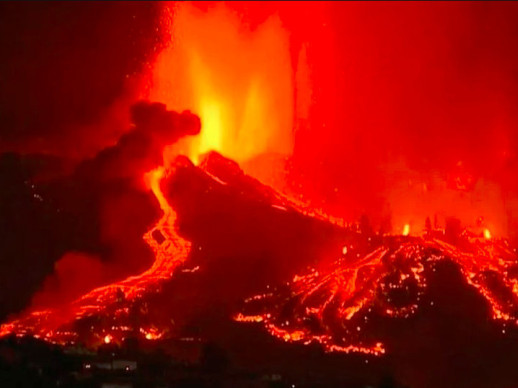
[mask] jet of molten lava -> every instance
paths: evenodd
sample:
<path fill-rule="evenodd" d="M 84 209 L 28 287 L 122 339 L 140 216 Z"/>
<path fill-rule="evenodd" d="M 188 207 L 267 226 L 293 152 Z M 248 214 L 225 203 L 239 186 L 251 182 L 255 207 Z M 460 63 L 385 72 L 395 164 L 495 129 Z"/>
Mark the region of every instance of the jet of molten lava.
<path fill-rule="evenodd" d="M 172 210 L 166 199 L 163 194 L 160 188 L 160 183 L 165 174 L 165 170 L 163 166 L 160 166 L 155 169 L 148 172 L 144 175 L 144 181 L 147 188 L 151 190 L 157 199 L 161 208 L 164 213 L 170 213 Z"/>
<path fill-rule="evenodd" d="M 171 40 L 169 46 L 158 56 L 154 69 L 149 99 L 165 102 L 170 109 L 179 110 L 190 109 L 200 115 L 203 129 L 200 135 L 179 145 L 179 149 L 185 153 L 197 164 L 201 154 L 214 150 L 239 162 L 243 162 L 263 153 L 272 152 L 283 154 L 291 153 L 293 142 L 292 136 L 294 103 L 293 73 L 289 47 L 289 36 L 277 16 L 272 16 L 254 30 L 244 25 L 237 15 L 223 4 L 218 4 L 203 12 L 192 3 L 178 3 L 171 7 L 174 19 L 171 25 Z"/>

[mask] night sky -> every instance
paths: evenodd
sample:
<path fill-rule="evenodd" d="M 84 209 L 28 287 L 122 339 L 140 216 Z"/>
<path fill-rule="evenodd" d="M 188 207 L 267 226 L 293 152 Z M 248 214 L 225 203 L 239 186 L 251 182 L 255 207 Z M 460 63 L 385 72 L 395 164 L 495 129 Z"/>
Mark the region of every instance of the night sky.
<path fill-rule="evenodd" d="M 140 2 L 91 2 L 85 3 L 55 2 L 5 2 L 0 5 L 0 44 L 2 48 L 0 105 L 2 121 L 0 136 L 1 149 L 48 153 L 76 157 L 90 156 L 104 147 L 107 140 L 114 142 L 113 133 L 123 130 L 127 122 L 118 123 L 118 128 L 110 129 L 111 133 L 101 134 L 97 125 L 104 119 L 111 105 L 125 93 L 129 93 L 128 79 L 144 71 L 159 40 L 158 27 L 159 7 L 156 3 Z"/>

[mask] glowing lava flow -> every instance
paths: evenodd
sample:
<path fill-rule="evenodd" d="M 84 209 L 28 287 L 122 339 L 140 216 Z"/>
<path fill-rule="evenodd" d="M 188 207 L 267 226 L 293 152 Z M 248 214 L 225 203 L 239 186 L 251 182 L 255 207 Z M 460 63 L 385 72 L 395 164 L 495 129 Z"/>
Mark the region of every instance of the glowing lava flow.
<path fill-rule="evenodd" d="M 517 259 L 516 252 L 509 249 L 506 243 L 464 235 L 463 239 L 456 247 L 430 235 L 422 237 L 389 236 L 385 238 L 376 246 L 372 244 L 365 248 L 343 247 L 344 256 L 328 267 L 317 270 L 313 268 L 303 275 L 294 277 L 293 281 L 261 295 L 257 295 L 246 300 L 243 311 L 234 317 L 237 322 L 258 322 L 271 334 L 287 342 L 295 342 L 307 344 L 314 342 L 320 343 L 328 352 L 357 352 L 376 355 L 385 354 L 385 347 L 376 336 L 371 322 L 383 317 L 394 318 L 407 318 L 414 314 L 422 304 L 423 296 L 427 288 L 427 278 L 439 260 L 450 260 L 457 264 L 467 283 L 472 286 L 485 298 L 492 312 L 492 318 L 518 325 L 518 281 L 516 277 Z M 359 236 L 358 245 L 362 244 Z"/>
<path fill-rule="evenodd" d="M 162 166 L 146 174 L 145 179 L 157 199 L 164 214 L 154 227 L 143 236 L 155 254 L 155 260 L 151 268 L 139 275 L 129 277 L 119 282 L 97 288 L 62 308 L 31 312 L 19 319 L 0 326 L 0 337 L 12 333 L 19 335 L 29 334 L 52 342 L 63 343 L 76 340 L 78 335 L 71 325 L 78 320 L 107 311 L 118 318 L 129 313 L 129 303 L 133 302 L 147 292 L 151 291 L 159 285 L 162 280 L 170 279 L 175 269 L 187 259 L 191 246 L 190 242 L 179 236 L 175 230 L 176 214 L 167 202 L 160 189 L 160 183 L 166 172 Z M 121 325 L 110 329 L 110 333 L 96 333 L 100 343 L 108 338 L 109 342 L 123 339 L 124 333 L 136 329 Z M 141 327 L 137 330 L 147 339 L 157 339 L 163 335 L 154 328 Z M 157 234 L 161 235 L 160 242 L 155 238 Z"/>

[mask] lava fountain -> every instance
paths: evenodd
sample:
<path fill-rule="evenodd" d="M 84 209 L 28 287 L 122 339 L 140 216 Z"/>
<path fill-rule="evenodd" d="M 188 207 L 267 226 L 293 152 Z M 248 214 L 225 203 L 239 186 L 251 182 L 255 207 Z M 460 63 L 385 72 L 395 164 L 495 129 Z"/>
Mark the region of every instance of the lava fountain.
<path fill-rule="evenodd" d="M 197 163 L 201 154 L 214 150 L 240 163 L 245 162 L 264 153 L 277 153 L 289 155 L 293 147 L 294 77 L 288 31 L 284 29 L 279 18 L 273 14 L 254 29 L 243 24 L 238 14 L 223 4 L 212 5 L 209 10 L 201 10 L 195 3 L 177 3 L 165 8 L 165 14 L 172 23 L 168 23 L 171 37 L 170 44 L 159 55 L 155 63 L 149 95 L 150 100 L 163 102 L 171 109 L 179 111 L 189 109 L 197 113 L 203 123 L 203 131 L 195 138 L 185 140 L 186 144 L 176 146 Z"/>

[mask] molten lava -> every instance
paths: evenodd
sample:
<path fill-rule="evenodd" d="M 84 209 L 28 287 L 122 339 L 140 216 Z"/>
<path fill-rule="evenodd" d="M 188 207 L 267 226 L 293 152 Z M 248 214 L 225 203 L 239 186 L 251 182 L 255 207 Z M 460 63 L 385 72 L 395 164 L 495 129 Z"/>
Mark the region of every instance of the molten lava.
<path fill-rule="evenodd" d="M 186 140 L 175 148 L 187 154 L 196 164 L 202 154 L 214 150 L 241 163 L 268 152 L 290 155 L 293 145 L 292 139 L 294 96 L 293 73 L 289 45 L 289 33 L 282 26 L 278 17 L 272 16 L 253 30 L 242 23 L 238 15 L 224 4 L 211 5 L 210 12 L 206 12 L 197 7 L 196 3 L 177 3 L 166 9 L 173 14 L 166 13 L 171 39 L 168 47 L 159 54 L 153 72 L 153 82 L 148 99 L 164 102 L 171 109 L 179 111 L 189 109 L 197 113 L 203 123 L 203 131 L 195 138 Z"/>
<path fill-rule="evenodd" d="M 444 232 L 436 231 L 422 237 L 390 236 L 374 240 L 370 236 L 368 245 L 362 245 L 365 238 L 358 235 L 357 243 L 343 249 L 343 257 L 328 266 L 319 269 L 311 268 L 307 273 L 293 278 L 292 282 L 246 300 L 245 313 L 239 313 L 234 319 L 243 322 L 260 322 L 269 333 L 288 342 L 321 343 L 327 351 L 356 352 L 378 355 L 385 353 L 385 348 L 374 333 L 369 321 L 377 315 L 393 318 L 407 318 L 414 314 L 422 304 L 427 290 L 427 279 L 437 262 L 444 260 L 453 261 L 459 268 L 467 284 L 475 288 L 490 306 L 493 319 L 518 326 L 518 280 L 516 276 L 517 260 L 516 250 L 511 250 L 505 241 L 492 241 L 465 233 L 462 240 L 455 246 L 444 241 Z"/>
<path fill-rule="evenodd" d="M 175 228 L 176 214 L 167 202 L 160 189 L 160 183 L 166 172 L 162 166 L 145 174 L 145 180 L 157 199 L 164 213 L 155 226 L 143 236 L 155 254 L 155 259 L 151 268 L 139 275 L 129 277 L 122 281 L 94 289 L 68 305 L 60 308 L 31 312 L 21 318 L 1 326 L 0 336 L 12 333 L 19 335 L 28 334 L 54 342 L 63 343 L 77 340 L 77 333 L 69 326 L 77 320 L 108 311 L 120 320 L 122 316 L 127 316 L 129 312 L 129 305 L 146 293 L 158 287 L 161 281 L 170 279 L 175 269 L 187 259 L 190 249 L 190 243 L 178 235 Z M 97 337 L 109 342 L 116 340 L 121 340 L 125 337 L 124 333 L 135 329 L 121 325 L 111 328 L 110 334 L 94 333 Z M 162 335 L 154 330 L 139 329 L 146 339 L 158 339 Z M 157 241 L 156 234 L 161 235 L 160 242 Z"/>

